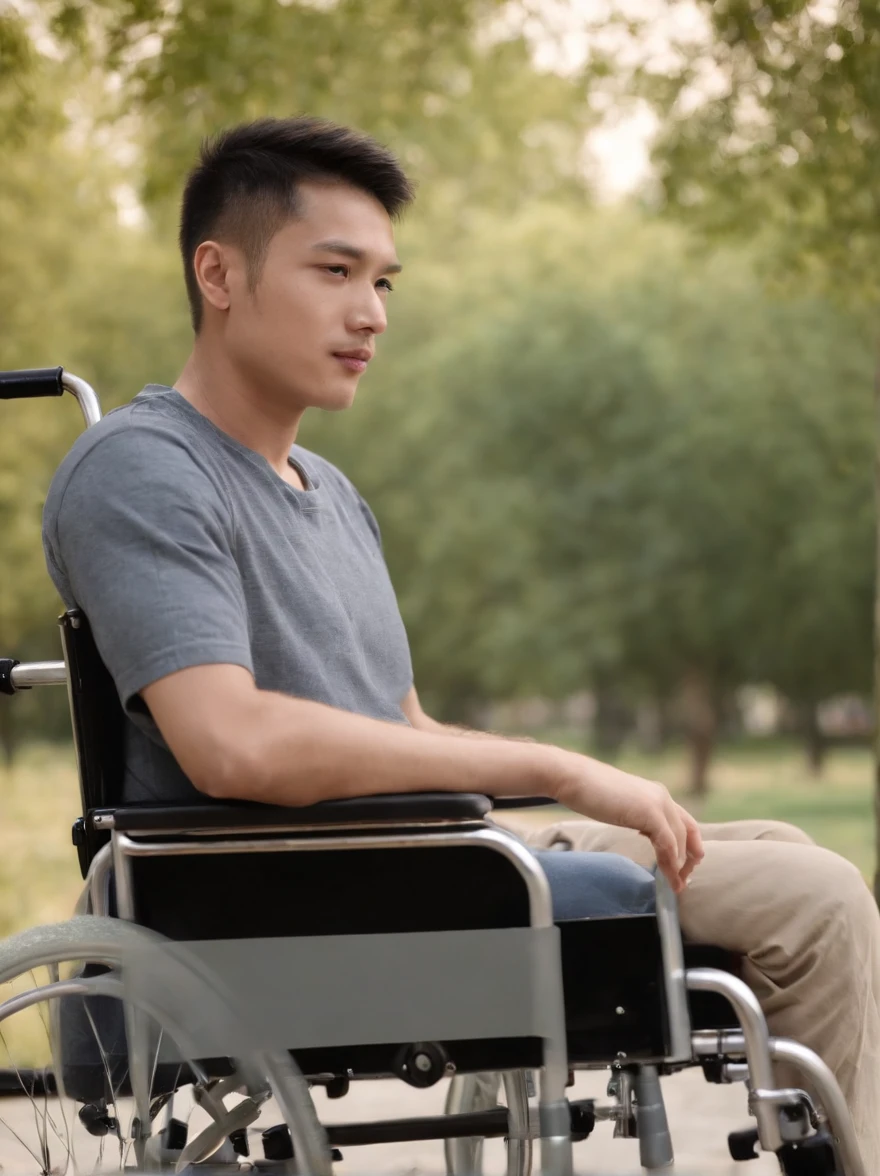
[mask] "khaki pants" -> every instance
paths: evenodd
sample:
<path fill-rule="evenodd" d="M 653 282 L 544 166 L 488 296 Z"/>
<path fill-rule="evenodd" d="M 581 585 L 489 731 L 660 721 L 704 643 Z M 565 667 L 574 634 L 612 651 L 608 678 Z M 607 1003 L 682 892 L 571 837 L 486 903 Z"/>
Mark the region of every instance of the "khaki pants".
<path fill-rule="evenodd" d="M 835 1073 L 851 1111 L 868 1172 L 880 1173 L 880 916 L 872 895 L 856 868 L 837 854 L 815 845 L 805 833 L 782 822 L 751 820 L 701 826 L 707 854 L 679 901 L 681 927 L 687 939 L 726 948 L 745 957 L 744 977 L 760 1000 L 773 1035 L 791 1038 L 815 1050 Z M 585 820 L 569 820 L 536 830 L 514 816 L 505 821 L 500 819 L 534 847 L 616 852 L 647 866 L 653 865 L 653 852 L 647 840 L 634 832 Z M 779 1075 L 784 1084 L 805 1085 L 789 1075 Z"/>

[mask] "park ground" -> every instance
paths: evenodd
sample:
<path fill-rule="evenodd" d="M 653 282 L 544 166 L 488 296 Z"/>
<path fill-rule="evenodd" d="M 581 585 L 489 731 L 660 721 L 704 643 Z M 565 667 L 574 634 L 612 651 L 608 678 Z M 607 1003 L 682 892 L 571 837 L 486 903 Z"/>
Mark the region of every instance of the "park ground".
<path fill-rule="evenodd" d="M 661 780 L 701 818 L 710 821 L 763 817 L 794 822 L 821 844 L 851 859 L 869 880 L 874 868 L 871 754 L 864 748 L 833 749 L 821 779 L 810 777 L 799 749 L 772 741 L 724 746 L 713 765 L 711 794 L 696 807 L 680 794 L 687 768 L 680 748 L 652 756 L 627 751 L 618 761 L 620 767 Z M 37 744 L 25 749 L 11 770 L 0 769 L 0 795 L 3 799 L 0 827 L 0 934 L 69 916 L 81 885 L 69 829 L 77 813 L 78 793 L 71 750 Z M 726 1157 L 726 1132 L 748 1125 L 742 1087 L 720 1088 L 706 1085 L 698 1071 L 668 1079 L 666 1093 L 679 1160 L 675 1171 L 688 1176 L 733 1176 L 740 1169 Z M 442 1104 L 441 1089 L 421 1093 L 391 1082 L 360 1083 L 342 1103 L 319 1104 L 320 1113 L 350 1120 L 437 1112 Z M 353 1151 L 340 1171 L 432 1176 L 443 1171 L 442 1148 L 436 1144 L 407 1144 Z M 600 1124 L 593 1139 L 578 1148 L 579 1162 L 596 1175 L 638 1172 L 636 1144 L 612 1140 L 609 1125 Z M 44 1039 L 38 1024 L 12 1025 L 8 1044 L 19 1062 Z M 15 1153 L 2 1125 L 12 1109 L 0 1104 L 0 1166 L 15 1171 Z M 575 1097 L 603 1096 L 601 1075 L 578 1075 Z M 550 807 L 527 814 L 529 821 L 559 819 L 566 811 Z M 577 747 L 576 737 L 564 731 L 540 733 L 542 737 Z M 769 1156 L 749 1168 L 757 1176 L 776 1170 Z M 498 1145 L 492 1145 L 489 1171 L 503 1171 Z"/>

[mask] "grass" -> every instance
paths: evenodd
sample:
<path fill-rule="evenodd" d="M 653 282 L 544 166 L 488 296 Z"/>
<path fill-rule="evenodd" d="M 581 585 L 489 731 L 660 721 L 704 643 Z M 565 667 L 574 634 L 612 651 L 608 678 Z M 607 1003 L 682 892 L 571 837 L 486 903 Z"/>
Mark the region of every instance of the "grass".
<path fill-rule="evenodd" d="M 71 826 L 78 813 L 79 795 L 73 750 L 35 745 L 24 750 L 11 772 L 0 767 L 0 796 L 2 800 L 2 820 L 0 824 L 0 937 L 38 924 L 64 920 L 70 916 L 83 884 L 70 835 Z M 0 1068 L 47 1064 L 50 1060 L 44 1006 L 16 1014 L 3 1024 L 0 1034 Z M 0 1000 L 48 980 L 44 968 L 37 974 L 0 987 Z"/>
<path fill-rule="evenodd" d="M 0 824 L 0 936 L 39 923 L 51 922 L 69 917 L 82 885 L 76 854 L 71 842 L 71 826 L 79 811 L 79 797 L 73 749 L 37 745 L 25 749 L 11 771 L 0 767 L 0 793 L 3 815 Z"/>

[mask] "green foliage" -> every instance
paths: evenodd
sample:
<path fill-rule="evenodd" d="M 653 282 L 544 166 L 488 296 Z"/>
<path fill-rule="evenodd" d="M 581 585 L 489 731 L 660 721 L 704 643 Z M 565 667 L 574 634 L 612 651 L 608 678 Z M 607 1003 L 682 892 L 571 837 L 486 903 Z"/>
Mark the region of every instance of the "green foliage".
<path fill-rule="evenodd" d="M 608 679 L 633 695 L 668 696 L 695 669 L 720 693 L 746 680 L 768 680 L 805 702 L 837 689 L 865 687 L 870 581 L 869 349 L 860 322 L 816 298 L 773 299 L 761 285 L 754 254 L 695 256 L 685 235 L 627 214 L 591 213 L 575 174 L 579 139 L 590 115 L 575 82 L 536 71 L 521 38 L 487 34 L 502 6 L 492 0 L 342 0 L 332 5 L 268 0 L 205 0 L 168 7 L 148 0 L 43 0 L 37 11 L 67 58 L 54 64 L 10 17 L 0 27 L 0 102 L 25 101 L 0 187 L 0 367 L 63 364 L 96 384 L 106 408 L 129 399 L 147 380 L 172 381 L 185 357 L 189 335 L 168 199 L 203 134 L 240 117 L 305 108 L 360 125 L 390 141 L 424 184 L 420 203 L 400 233 L 405 266 L 381 359 L 347 415 L 307 419 L 301 438 L 349 471 L 378 513 L 426 704 L 443 717 L 463 717 L 474 700 L 540 692 L 557 695 Z M 54 598 L 41 563 L 38 510 L 53 469 L 80 427 L 73 404 L 6 405 L 0 437 L 0 551 L 17 568 L 0 593 L 0 652 L 33 654 L 45 639 L 54 651 Z M 120 225 L 113 192 L 144 180 L 152 203 L 143 228 Z M 120 142 L 135 163 L 116 163 Z"/>
<path fill-rule="evenodd" d="M 578 163 L 588 106 L 579 101 L 577 83 L 535 68 L 524 38 L 502 33 L 503 0 L 338 0 L 333 4 L 302 0 L 197 0 L 172 6 L 148 0 L 99 0 L 43 0 L 42 8 L 62 45 L 82 50 L 120 80 L 118 113 L 138 114 L 148 200 L 154 204 L 174 197 L 202 139 L 235 122 L 268 114 L 313 113 L 359 127 L 392 144 L 424 190 L 423 202 L 459 205 L 463 199 L 491 200 L 511 205 L 532 194 L 579 184 Z"/>
<path fill-rule="evenodd" d="M 75 139 L 60 116 L 62 79 L 46 66 L 40 80 L 41 101 L 47 114 L 38 134 L 29 134 L 5 152 L 0 198 L 0 369 L 62 365 L 97 385 L 105 408 L 128 399 L 148 379 L 174 379 L 188 341 L 184 305 L 173 254 L 156 250 L 147 231 L 123 228 L 118 222 L 113 192 L 120 175 L 99 147 Z M 44 495 L 56 465 L 82 426 L 72 398 L 62 401 L 4 402 L 0 442 L 0 539 L 4 564 L 9 569 L 0 592 L 0 648 L 5 656 L 57 655 L 57 641 L 51 621 L 57 609 L 54 590 L 46 576 L 40 541 L 40 517 Z"/>
<path fill-rule="evenodd" d="M 538 692 L 561 694 L 608 675 L 637 694 L 667 698 L 695 668 L 722 694 L 744 681 L 771 680 L 792 697 L 812 699 L 840 689 L 864 689 L 869 675 L 871 540 L 870 348 L 860 323 L 816 298 L 785 302 L 768 297 L 749 258 L 724 252 L 702 260 L 689 254 L 686 236 L 624 216 L 600 216 L 554 202 L 501 225 L 478 224 L 402 286 L 383 360 L 348 419 L 310 422 L 304 439 L 339 459 L 364 488 L 385 526 L 388 554 L 411 633 L 418 674 L 442 702 Z"/>
<path fill-rule="evenodd" d="M 0 144 L 5 145 L 21 140 L 37 119 L 39 104 L 34 83 L 35 53 L 23 18 L 15 11 L 3 9 L 0 13 Z"/>
<path fill-rule="evenodd" d="M 657 104 L 662 117 L 657 159 L 669 203 L 707 230 L 729 232 L 761 239 L 778 271 L 815 277 L 857 299 L 880 296 L 880 206 L 880 6 L 848 0 L 828 5 L 782 0 L 759 4 L 746 0 L 699 0 L 699 14 L 705 19 L 706 35 L 681 39 L 659 67 L 641 72 L 641 91 Z"/>

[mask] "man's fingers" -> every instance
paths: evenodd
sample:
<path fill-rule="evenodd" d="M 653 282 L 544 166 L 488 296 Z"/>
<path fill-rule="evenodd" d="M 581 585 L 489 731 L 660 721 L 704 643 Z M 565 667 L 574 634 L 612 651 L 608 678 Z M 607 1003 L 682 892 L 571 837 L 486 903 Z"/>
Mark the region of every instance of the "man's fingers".
<path fill-rule="evenodd" d="M 681 872 L 682 882 L 687 882 L 693 872 L 703 859 L 705 853 L 699 826 L 693 817 L 683 809 L 683 820 L 686 830 L 686 862 Z"/>
<path fill-rule="evenodd" d="M 701 833 L 698 825 L 695 819 L 689 814 L 685 812 L 685 821 L 687 829 L 687 842 L 686 849 L 688 858 L 697 864 L 703 859 L 705 852 Z"/>
<path fill-rule="evenodd" d="M 679 871 L 683 869 L 687 860 L 688 831 L 684 819 L 684 812 L 671 799 L 669 806 L 670 810 L 668 820 L 676 841 L 677 855 L 677 864 Z"/>
<path fill-rule="evenodd" d="M 680 856 L 678 841 L 675 834 L 669 824 L 664 821 L 663 825 L 650 835 L 650 839 L 653 845 L 658 867 L 670 883 L 676 893 L 680 892 L 683 885 L 681 877 Z"/>

